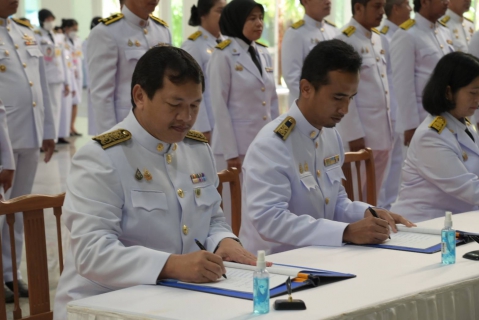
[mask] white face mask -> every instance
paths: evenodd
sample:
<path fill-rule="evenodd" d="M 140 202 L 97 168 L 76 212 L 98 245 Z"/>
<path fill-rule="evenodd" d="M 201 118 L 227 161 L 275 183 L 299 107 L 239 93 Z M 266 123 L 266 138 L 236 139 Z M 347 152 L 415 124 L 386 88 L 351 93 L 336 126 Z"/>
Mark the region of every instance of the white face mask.
<path fill-rule="evenodd" d="M 44 21 L 43 28 L 47 31 L 52 31 L 54 28 L 54 22 L 52 21 L 46 21 L 45 23 Z"/>
<path fill-rule="evenodd" d="M 68 34 L 68 36 L 72 39 L 76 38 L 77 36 L 77 32 L 75 31 L 70 31 Z"/>

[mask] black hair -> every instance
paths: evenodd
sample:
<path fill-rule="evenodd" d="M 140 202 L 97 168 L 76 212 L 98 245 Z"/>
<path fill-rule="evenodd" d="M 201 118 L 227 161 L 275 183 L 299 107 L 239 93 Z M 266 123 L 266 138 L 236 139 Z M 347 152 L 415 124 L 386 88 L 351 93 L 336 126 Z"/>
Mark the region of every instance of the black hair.
<path fill-rule="evenodd" d="M 421 8 L 421 0 L 413 0 L 414 10 L 414 12 L 419 12 Z"/>
<path fill-rule="evenodd" d="M 38 17 L 40 24 L 41 27 L 43 27 L 44 22 L 47 18 L 52 17 L 55 19 L 55 17 L 51 11 L 47 9 L 41 9 L 38 13 Z"/>
<path fill-rule="evenodd" d="M 102 18 L 103 17 L 97 16 L 95 17 L 91 20 L 90 29 L 92 29 L 100 23 L 102 19 Z"/>
<path fill-rule="evenodd" d="M 78 25 L 78 22 L 74 19 L 62 19 L 62 21 L 61 28 L 63 29 L 73 27 Z"/>
<path fill-rule="evenodd" d="M 124 5 L 125 0 L 119 0 L 119 2 L 120 6 Z"/>
<path fill-rule="evenodd" d="M 191 8 L 191 14 L 188 23 L 191 26 L 200 26 L 201 24 L 201 17 L 207 15 L 216 3 L 219 0 L 198 0 L 198 1 L 197 5 L 193 5 Z"/>
<path fill-rule="evenodd" d="M 320 86 L 329 84 L 329 71 L 342 71 L 352 73 L 358 73 L 362 63 L 362 59 L 358 52 L 350 45 L 343 41 L 334 38 L 333 40 L 323 41 L 314 47 L 304 60 L 300 79 L 305 79 L 312 84 L 316 91 L 320 88 Z"/>
<path fill-rule="evenodd" d="M 355 4 L 359 3 L 360 4 L 364 6 L 368 5 L 366 4 L 371 0 L 351 0 L 351 8 L 353 16 L 355 14 L 355 10 L 354 8 Z"/>
<path fill-rule="evenodd" d="M 395 5 L 398 6 L 402 4 L 404 0 L 386 0 L 386 3 L 384 8 L 386 16 L 389 18 L 391 16 L 392 12 L 393 9 Z"/>
<path fill-rule="evenodd" d="M 141 57 L 136 66 L 132 77 L 131 90 L 131 100 L 134 110 L 136 106 L 133 97 L 133 89 L 138 83 L 146 93 L 149 99 L 152 100 L 156 92 L 163 88 L 165 76 L 174 84 L 182 84 L 191 81 L 202 85 L 202 93 L 205 89 L 205 85 L 204 76 L 201 68 L 193 57 L 188 53 L 182 49 L 166 45 L 160 45 L 154 47 L 148 51 Z"/>
<path fill-rule="evenodd" d="M 470 54 L 459 52 L 453 52 L 446 55 L 440 59 L 435 68 L 423 91 L 422 103 L 425 110 L 432 115 L 436 116 L 455 108 L 455 102 L 447 99 L 446 94 L 447 88 L 449 86 L 453 97 L 462 88 L 467 86 L 475 79 L 479 76 L 479 59 Z"/>

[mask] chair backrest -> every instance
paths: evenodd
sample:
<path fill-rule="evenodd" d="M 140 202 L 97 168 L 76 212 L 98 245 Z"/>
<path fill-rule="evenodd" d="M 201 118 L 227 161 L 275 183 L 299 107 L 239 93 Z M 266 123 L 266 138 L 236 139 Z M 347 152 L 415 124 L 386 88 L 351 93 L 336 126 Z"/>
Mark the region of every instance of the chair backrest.
<path fill-rule="evenodd" d="M 62 208 L 65 196 L 65 193 L 53 196 L 43 195 L 28 195 L 15 198 L 4 202 L 0 200 L 0 216 L 6 216 L 6 223 L 8 227 L 10 239 L 14 290 L 14 302 L 13 319 L 22 319 L 22 311 L 19 303 L 19 299 L 15 244 L 14 234 L 15 212 L 23 212 L 26 257 L 29 294 L 30 317 L 39 320 L 51 320 L 53 317 L 53 313 L 50 309 L 50 295 L 45 230 L 44 209 L 53 208 L 53 212 L 56 220 L 60 273 L 63 271 L 63 260 L 61 228 L 61 222 Z M 5 304 L 4 291 L 0 289 L 0 319 L 6 319 L 6 308 Z M 3 283 L 3 272 L 0 272 L 0 283 Z M 0 270 L 3 270 L 2 260 L 0 259 Z M 0 256 L 1 258 L 1 242 L 0 244 Z"/>
<path fill-rule="evenodd" d="M 344 186 L 349 199 L 355 201 L 354 190 L 354 180 L 357 182 L 357 193 L 359 197 L 359 201 L 364 201 L 363 196 L 363 184 L 361 180 L 361 162 L 365 162 L 366 174 L 366 202 L 371 205 L 375 206 L 377 202 L 375 172 L 373 154 L 372 150 L 368 148 L 355 152 L 345 152 L 345 160 L 342 169 L 347 180 L 343 180 L 343 186 Z M 352 171 L 352 163 L 354 163 L 356 171 L 356 179 L 353 178 Z"/>
<path fill-rule="evenodd" d="M 222 195 L 223 183 L 229 183 L 230 187 L 231 201 L 231 217 L 232 221 L 231 225 L 233 233 L 238 237 L 241 225 L 241 186 L 240 181 L 239 172 L 237 168 L 229 168 L 218 173 L 220 183 L 217 189 L 220 195 Z M 223 201 L 221 204 L 221 208 L 223 208 Z"/>

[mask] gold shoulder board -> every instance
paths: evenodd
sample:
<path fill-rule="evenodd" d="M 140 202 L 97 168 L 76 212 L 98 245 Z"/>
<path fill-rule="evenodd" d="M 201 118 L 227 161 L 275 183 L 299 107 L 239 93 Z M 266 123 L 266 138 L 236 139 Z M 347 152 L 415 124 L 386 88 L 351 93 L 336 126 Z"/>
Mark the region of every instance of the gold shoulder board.
<path fill-rule="evenodd" d="M 356 29 L 354 26 L 350 26 L 346 28 L 343 32 L 343 34 L 344 34 L 348 37 L 349 37 L 353 34 L 355 33 Z"/>
<path fill-rule="evenodd" d="M 380 34 L 379 30 L 378 30 L 375 28 L 370 29 L 375 33 L 378 34 Z"/>
<path fill-rule="evenodd" d="M 465 17 L 463 18 L 472 23 L 474 23 L 474 21 L 467 17 Z"/>
<path fill-rule="evenodd" d="M 450 19 L 450 16 L 447 15 L 443 17 L 440 21 L 441 22 L 444 24 L 447 24 Z"/>
<path fill-rule="evenodd" d="M 215 48 L 222 50 L 229 46 L 231 43 L 231 39 L 226 39 L 228 40 L 225 40 L 218 44 Z"/>
<path fill-rule="evenodd" d="M 400 26 L 401 29 L 406 30 L 410 29 L 415 23 L 415 20 L 414 19 L 410 19 L 408 20 L 402 24 Z"/>
<path fill-rule="evenodd" d="M 324 22 L 334 27 L 337 27 L 334 23 L 329 21 L 325 19 L 324 18 Z"/>
<path fill-rule="evenodd" d="M 296 122 L 294 118 L 288 115 L 274 131 L 277 135 L 285 141 L 288 137 L 294 128 L 296 124 Z"/>
<path fill-rule="evenodd" d="M 444 27 L 447 27 L 446 23 L 445 23 L 440 20 L 437 21 L 437 22 Z"/>
<path fill-rule="evenodd" d="M 114 14 L 109 17 L 102 19 L 101 22 L 105 25 L 110 25 L 124 18 L 124 15 L 121 13 L 116 13 L 118 14 Z"/>
<path fill-rule="evenodd" d="M 298 29 L 304 25 L 305 23 L 305 21 L 304 20 L 300 20 L 291 25 L 292 28 L 294 29 Z"/>
<path fill-rule="evenodd" d="M 19 20 L 21 19 L 12 18 L 12 22 L 13 21 L 18 24 L 24 27 L 26 27 L 30 29 L 33 29 L 33 26 L 27 21 Z"/>
<path fill-rule="evenodd" d="M 385 35 L 387 34 L 389 30 L 389 26 L 384 26 L 381 30 L 380 32 Z"/>
<path fill-rule="evenodd" d="M 150 14 L 150 17 L 156 24 L 161 25 L 168 28 L 169 27 L 167 23 L 163 20 Z"/>
<path fill-rule="evenodd" d="M 185 138 L 187 138 L 198 141 L 206 143 L 208 143 L 208 141 L 206 137 L 201 132 L 194 130 L 189 130 Z"/>
<path fill-rule="evenodd" d="M 431 123 L 429 126 L 429 128 L 433 129 L 439 133 L 439 135 L 446 126 L 447 122 L 445 118 L 441 116 L 437 116 Z"/>
<path fill-rule="evenodd" d="M 41 31 L 39 30 L 34 30 L 34 32 L 35 34 L 42 35 Z"/>
<path fill-rule="evenodd" d="M 111 147 L 126 141 L 130 140 L 132 136 L 130 132 L 124 129 L 120 129 L 110 132 L 97 136 L 93 137 L 92 140 L 99 142 L 103 149 L 107 149 Z"/>
<path fill-rule="evenodd" d="M 189 36 L 188 39 L 194 41 L 203 34 L 202 33 L 202 32 L 198 30 L 199 31 L 197 31 Z"/>
<path fill-rule="evenodd" d="M 257 41 L 254 42 L 259 45 L 267 48 L 268 46 L 265 44 L 261 42 Z"/>

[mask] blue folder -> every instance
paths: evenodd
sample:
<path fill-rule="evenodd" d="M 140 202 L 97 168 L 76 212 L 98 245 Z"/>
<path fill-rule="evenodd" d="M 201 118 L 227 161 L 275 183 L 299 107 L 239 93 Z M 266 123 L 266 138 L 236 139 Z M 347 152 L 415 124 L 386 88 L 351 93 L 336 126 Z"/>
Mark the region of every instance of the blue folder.
<path fill-rule="evenodd" d="M 310 274 L 311 278 L 303 282 L 292 282 L 292 287 L 293 291 L 311 288 L 342 280 L 356 277 L 356 275 L 311 268 L 281 264 L 274 264 L 274 266 L 304 268 L 301 272 L 302 273 Z M 185 283 L 169 279 L 156 282 L 159 285 L 196 291 L 227 296 L 244 299 L 253 300 L 253 294 L 251 293 L 229 290 Z M 276 297 L 287 293 L 287 289 L 286 284 L 283 284 L 274 288 L 270 289 L 270 297 Z"/>
<path fill-rule="evenodd" d="M 440 252 L 441 250 L 441 243 L 438 244 L 433 246 L 425 249 L 421 249 L 408 247 L 396 246 L 384 244 L 380 244 L 360 245 L 361 246 L 372 247 L 379 248 L 395 250 L 412 252 L 421 253 L 431 254 L 433 253 Z M 460 239 L 456 240 L 456 245 L 458 245 L 466 243 L 467 242 L 463 239 Z"/>

